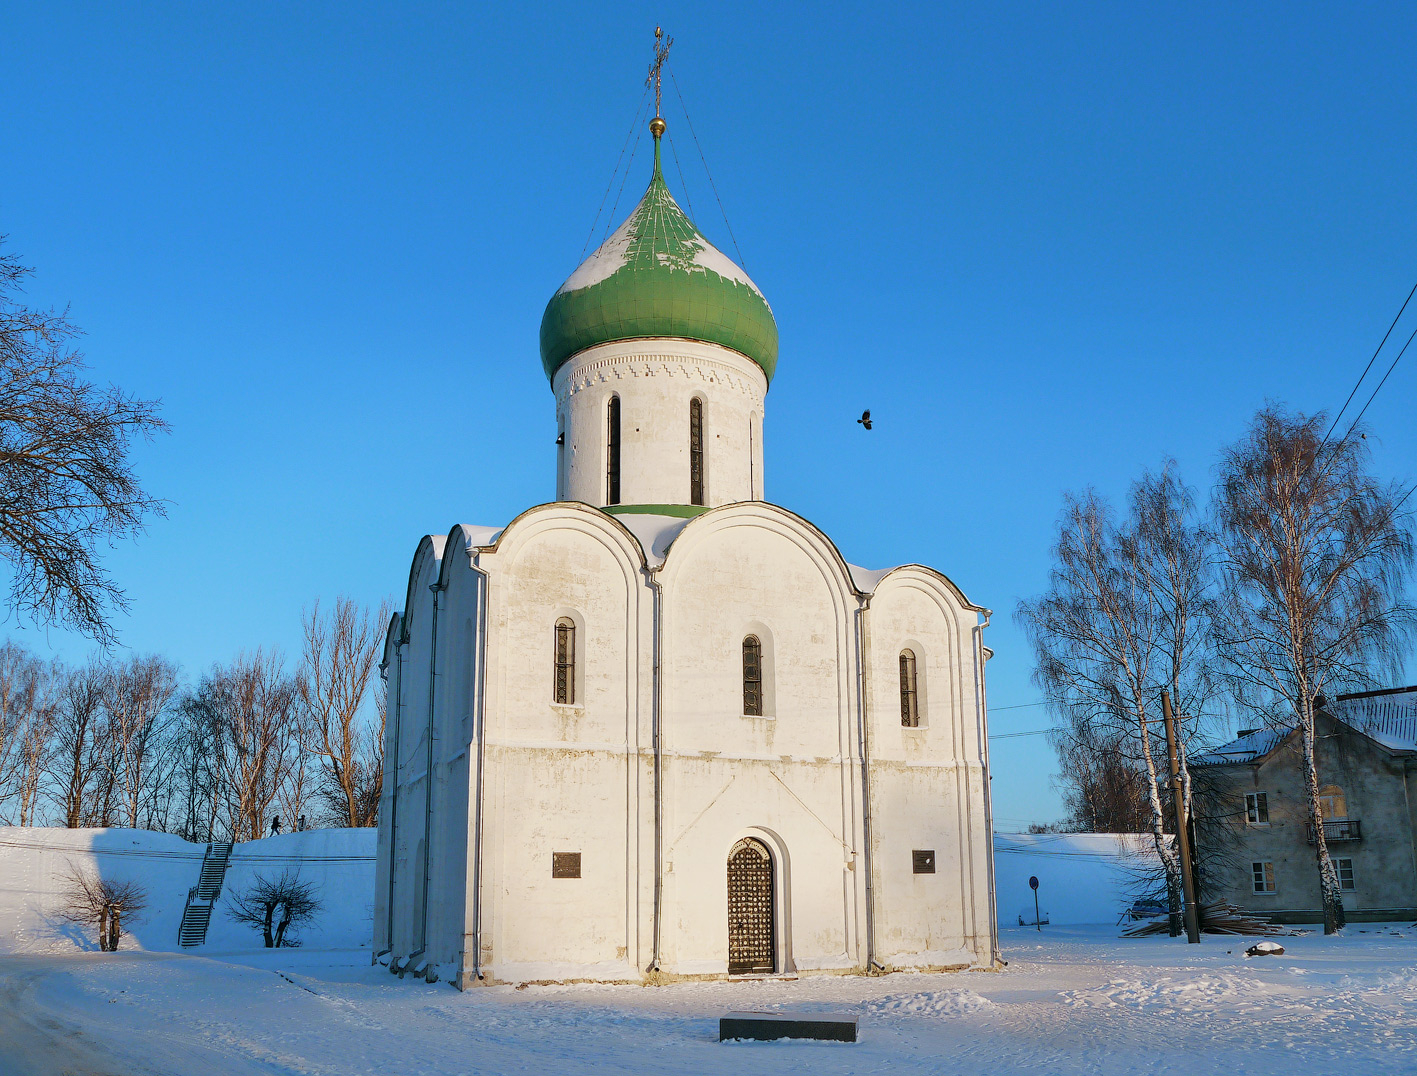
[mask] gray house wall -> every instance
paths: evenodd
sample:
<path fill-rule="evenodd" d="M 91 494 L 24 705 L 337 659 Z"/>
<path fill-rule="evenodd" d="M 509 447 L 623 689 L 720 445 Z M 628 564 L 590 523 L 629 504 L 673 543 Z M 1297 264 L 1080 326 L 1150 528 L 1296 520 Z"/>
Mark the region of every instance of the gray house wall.
<path fill-rule="evenodd" d="M 1268 754 L 1252 762 L 1213 763 L 1195 767 L 1209 787 L 1212 804 L 1197 839 L 1209 843 L 1209 865 L 1202 877 L 1203 901 L 1225 900 L 1243 909 L 1289 923 L 1322 922 L 1316 846 L 1307 842 L 1307 808 L 1299 737 L 1295 731 Z M 1338 786 L 1346 797 L 1346 817 L 1360 822 L 1361 840 L 1329 840 L 1329 853 L 1334 859 L 1352 859 L 1354 888 L 1342 890 L 1343 905 L 1349 921 L 1379 921 L 1417 918 L 1417 762 L 1411 754 L 1391 751 L 1322 713 L 1316 717 L 1316 760 L 1320 787 Z M 1251 792 L 1267 793 L 1269 823 L 1247 823 L 1245 795 Z M 1275 892 L 1254 892 L 1251 863 L 1257 861 L 1274 863 Z"/>

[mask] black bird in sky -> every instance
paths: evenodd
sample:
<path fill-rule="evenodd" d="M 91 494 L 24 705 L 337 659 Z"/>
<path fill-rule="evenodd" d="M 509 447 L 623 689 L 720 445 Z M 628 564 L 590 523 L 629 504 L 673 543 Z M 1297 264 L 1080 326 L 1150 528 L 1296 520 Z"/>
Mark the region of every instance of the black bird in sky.
<path fill-rule="evenodd" d="M 857 421 L 859 424 L 863 425 L 866 430 L 872 429 L 871 413 L 869 409 L 864 411 L 862 415 Z"/>

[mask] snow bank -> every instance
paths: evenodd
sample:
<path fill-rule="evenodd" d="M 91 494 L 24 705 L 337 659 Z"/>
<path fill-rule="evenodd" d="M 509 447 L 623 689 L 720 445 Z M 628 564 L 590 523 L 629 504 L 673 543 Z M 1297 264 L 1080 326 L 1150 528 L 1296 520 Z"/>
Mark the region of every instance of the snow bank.
<path fill-rule="evenodd" d="M 57 952 L 96 948 L 93 932 L 62 921 L 59 915 L 69 872 L 76 867 L 108 879 L 137 881 L 147 889 L 148 906 L 140 921 L 128 924 L 122 947 L 158 951 L 178 951 L 177 935 L 189 888 L 196 885 L 206 846 L 163 833 L 125 829 L 72 829 L 0 827 L 0 952 Z M 234 847 L 223 890 L 213 913 L 204 952 L 262 947 L 258 932 L 233 923 L 225 913 L 230 896 L 248 886 L 255 874 L 278 875 L 285 869 L 298 870 L 302 878 L 313 880 L 324 905 L 314 921 L 297 935 L 305 946 L 325 948 L 368 947 L 372 932 L 373 879 L 376 830 L 322 829 L 239 843 Z"/>
<path fill-rule="evenodd" d="M 1020 916 L 1030 926 L 1034 921 L 1034 896 L 1028 881 L 1032 875 L 1039 879 L 1038 906 L 1045 921 L 1055 925 L 1100 924 L 1114 925 L 1133 901 L 1134 870 L 1156 861 L 1149 836 L 1126 834 L 994 834 L 998 920 L 1001 928 L 1018 925 Z"/>

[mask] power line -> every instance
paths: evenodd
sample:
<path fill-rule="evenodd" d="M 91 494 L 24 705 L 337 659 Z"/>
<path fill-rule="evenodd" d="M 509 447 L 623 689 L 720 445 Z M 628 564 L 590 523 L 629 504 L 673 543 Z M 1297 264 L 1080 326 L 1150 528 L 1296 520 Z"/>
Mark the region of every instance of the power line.
<path fill-rule="evenodd" d="M 1327 442 L 1333 431 L 1337 426 L 1344 412 L 1352 400 L 1392 332 L 1417 290 L 1417 283 L 1405 300 L 1357 382 L 1355 384 L 1344 404 L 1337 413 L 1329 429 L 1321 442 L 1320 451 Z"/>
<path fill-rule="evenodd" d="M 1036 730 L 1021 732 L 990 734 L 988 738 L 992 740 L 1008 738 L 1028 737 L 1044 735 L 1066 731 L 1060 728 L 1047 728 L 1049 729 Z"/>
<path fill-rule="evenodd" d="M 729 222 L 721 200 L 690 118 L 671 66 L 666 63 L 676 94 L 679 98 L 684 115 L 699 154 L 711 187 L 721 212 L 727 230 L 738 258 L 738 264 L 746 270 L 744 260 Z"/>
<path fill-rule="evenodd" d="M 585 254 L 594 235 L 598 222 L 611 188 L 614 184 L 614 180 L 619 173 L 620 165 L 623 160 L 631 138 L 639 128 L 640 115 L 645 106 L 645 102 L 648 92 L 648 87 L 646 87 L 638 106 L 626 139 L 611 176 L 594 219 L 581 253 L 581 260 L 584 260 Z"/>
<path fill-rule="evenodd" d="M 1381 389 L 1417 335 L 1417 329 L 1414 329 L 1408 340 L 1390 365 L 1387 371 L 1349 428 L 1349 436 L 1352 433 L 1377 394 Z"/>

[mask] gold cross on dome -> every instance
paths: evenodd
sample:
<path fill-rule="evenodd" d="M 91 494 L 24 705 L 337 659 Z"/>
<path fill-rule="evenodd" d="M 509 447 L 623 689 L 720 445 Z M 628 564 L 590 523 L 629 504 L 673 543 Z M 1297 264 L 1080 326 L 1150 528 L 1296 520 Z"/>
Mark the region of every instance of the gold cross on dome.
<path fill-rule="evenodd" d="M 650 66 L 645 86 L 653 85 L 656 105 L 655 118 L 661 117 L 662 112 L 662 99 L 661 95 L 662 83 L 662 68 L 667 59 L 669 51 L 673 44 L 673 38 L 664 39 L 662 28 L 657 26 L 655 33 L 654 59 Z"/>

